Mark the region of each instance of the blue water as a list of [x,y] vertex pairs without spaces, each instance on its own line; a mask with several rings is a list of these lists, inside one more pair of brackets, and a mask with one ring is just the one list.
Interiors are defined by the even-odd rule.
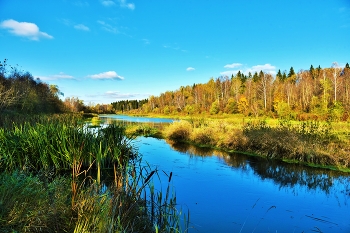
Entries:
[[99,115],[99,118],[104,119],[114,120],[123,121],[135,122],[142,123],[171,123],[175,121],[173,119],[165,118],[158,118],[142,117],[138,117],[123,115],[110,114],[107,114],[103,115]]
[[241,155],[230,155],[210,150],[202,150],[189,147],[185,148],[168,144],[165,140],[144,137],[137,139],[135,143],[143,157],[143,161],[158,171],[161,181],[153,181],[157,190],[161,190],[166,187],[168,178],[164,173],[173,173],[171,183],[176,193],[177,202],[183,211],[190,210],[190,232],[306,232],[350,232],[350,177],[345,174],[332,171],[266,161],[267,160]]
[[[139,137],[134,143],[142,157],[143,164],[149,166],[151,170],[158,170],[158,178],[152,180],[157,191],[163,190],[163,194],[168,184],[168,176],[171,171],[173,175],[170,184],[175,192],[179,210],[185,212],[190,211],[190,232],[198,232],[202,233],[213,232],[257,232],[297,232],[350,233],[350,174],[283,163],[276,161],[268,161],[261,158],[235,154],[229,154],[209,149],[195,147],[184,144],[177,144],[153,138]],[[144,123],[167,124],[172,123],[172,119],[132,117],[121,115],[103,115],[99,117],[107,124],[117,120]]]

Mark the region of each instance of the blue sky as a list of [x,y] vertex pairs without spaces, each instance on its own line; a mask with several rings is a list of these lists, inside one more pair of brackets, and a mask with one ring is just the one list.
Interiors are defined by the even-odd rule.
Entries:
[[87,104],[107,103],[127,99],[142,99],[184,86],[196,83],[206,83],[212,77],[235,74],[239,70],[244,73],[262,70],[274,74],[279,70],[289,70],[292,65],[295,71],[315,66],[330,67],[335,60],[341,67],[350,61],[350,0],[342,0],[323,1],[317,0],[260,0],[238,1],[218,0],[214,1],[174,0],[158,1],[132,0],[57,0],[53,1],[41,0],[0,0],[0,60],[7,59],[10,65],[19,65],[20,70],[29,71],[33,76],[51,84],[56,84],[66,97],[77,97]]

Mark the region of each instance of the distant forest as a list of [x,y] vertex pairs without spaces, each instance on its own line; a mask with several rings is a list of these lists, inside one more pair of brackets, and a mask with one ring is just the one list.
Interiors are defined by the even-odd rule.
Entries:
[[288,73],[279,70],[275,76],[262,71],[253,73],[244,74],[239,71],[236,75],[232,75],[231,77],[223,76],[216,78],[211,78],[206,84],[194,84],[190,86],[182,86],[178,89],[174,91],[167,91],[157,96],[150,96],[149,100],[137,101],[121,101],[112,103],[113,107],[118,111],[130,111],[136,113],[177,114],[200,114],[204,113],[211,114],[243,114],[247,116],[257,116],[268,115],[274,117],[287,117],[304,120],[307,119],[319,119],[346,120],[350,112],[350,68],[348,62],[344,68],[341,68],[334,62],[331,68],[322,68],[319,66],[315,68],[311,65],[310,70],[302,70],[295,72],[292,66]]
[[117,111],[118,112],[127,112],[132,110],[141,108],[143,105],[144,104],[148,102],[148,99],[143,99],[145,100],[125,100],[113,102],[111,103],[113,110]]
[[157,96],[151,96],[147,99],[141,100],[129,100],[117,101],[110,104],[99,104],[86,106],[83,102],[76,97],[65,98],[63,102],[59,97],[63,96],[57,85],[49,85],[34,77],[28,72],[19,71],[16,67],[8,65],[6,58],[0,65],[0,112],[7,111],[13,112],[38,113],[81,112],[106,113],[120,113],[182,115],[203,114],[242,114],[246,116],[266,116],[304,120],[314,119],[333,120],[347,120],[350,115],[350,68],[348,62],[343,69],[335,63],[330,68],[312,67],[308,70],[302,70],[295,72],[292,66],[288,73],[279,70],[275,76],[263,71],[245,74],[239,72],[231,77],[225,76],[210,79],[207,83],[182,86],[178,90],[164,92]]

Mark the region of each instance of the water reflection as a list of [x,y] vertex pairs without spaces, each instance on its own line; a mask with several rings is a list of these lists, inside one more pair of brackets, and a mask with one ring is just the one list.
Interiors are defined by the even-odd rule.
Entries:
[[141,125],[159,129],[161,129],[166,126],[173,122],[174,122],[174,120],[165,118],[156,118],[136,117],[132,117],[124,115],[117,115],[114,114],[110,115],[99,115],[99,125],[115,124],[117,123],[126,126],[136,126]]
[[288,164],[280,161],[272,160],[268,160],[264,158],[244,155],[245,154],[237,154],[229,153],[205,147],[199,147],[184,143],[175,143],[169,139],[165,141],[175,150],[187,154],[191,157],[208,157],[215,156],[220,158],[225,161],[226,164],[234,168],[245,170],[252,170],[255,175],[259,176],[262,180],[267,179],[273,180],[273,182],[281,188],[285,187],[292,188],[299,186],[305,187],[309,190],[320,190],[326,194],[330,193],[332,189],[342,187],[341,193],[343,193],[350,196],[350,174],[336,171],[317,168],[313,168],[296,164]]

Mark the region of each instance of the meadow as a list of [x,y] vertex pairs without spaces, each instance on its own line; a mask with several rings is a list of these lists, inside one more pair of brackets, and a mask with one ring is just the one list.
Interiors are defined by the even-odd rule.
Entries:
[[321,167],[350,172],[350,148],[349,144],[350,134],[350,122],[312,121],[302,121],[266,118],[250,118],[239,115],[223,115],[221,116],[197,116],[177,117],[182,120],[173,123],[161,132],[162,137],[170,140],[186,142],[203,147],[210,147],[231,152],[238,152],[263,157],[267,159],[275,159],[282,160],[289,163],[298,163],[316,167]]

